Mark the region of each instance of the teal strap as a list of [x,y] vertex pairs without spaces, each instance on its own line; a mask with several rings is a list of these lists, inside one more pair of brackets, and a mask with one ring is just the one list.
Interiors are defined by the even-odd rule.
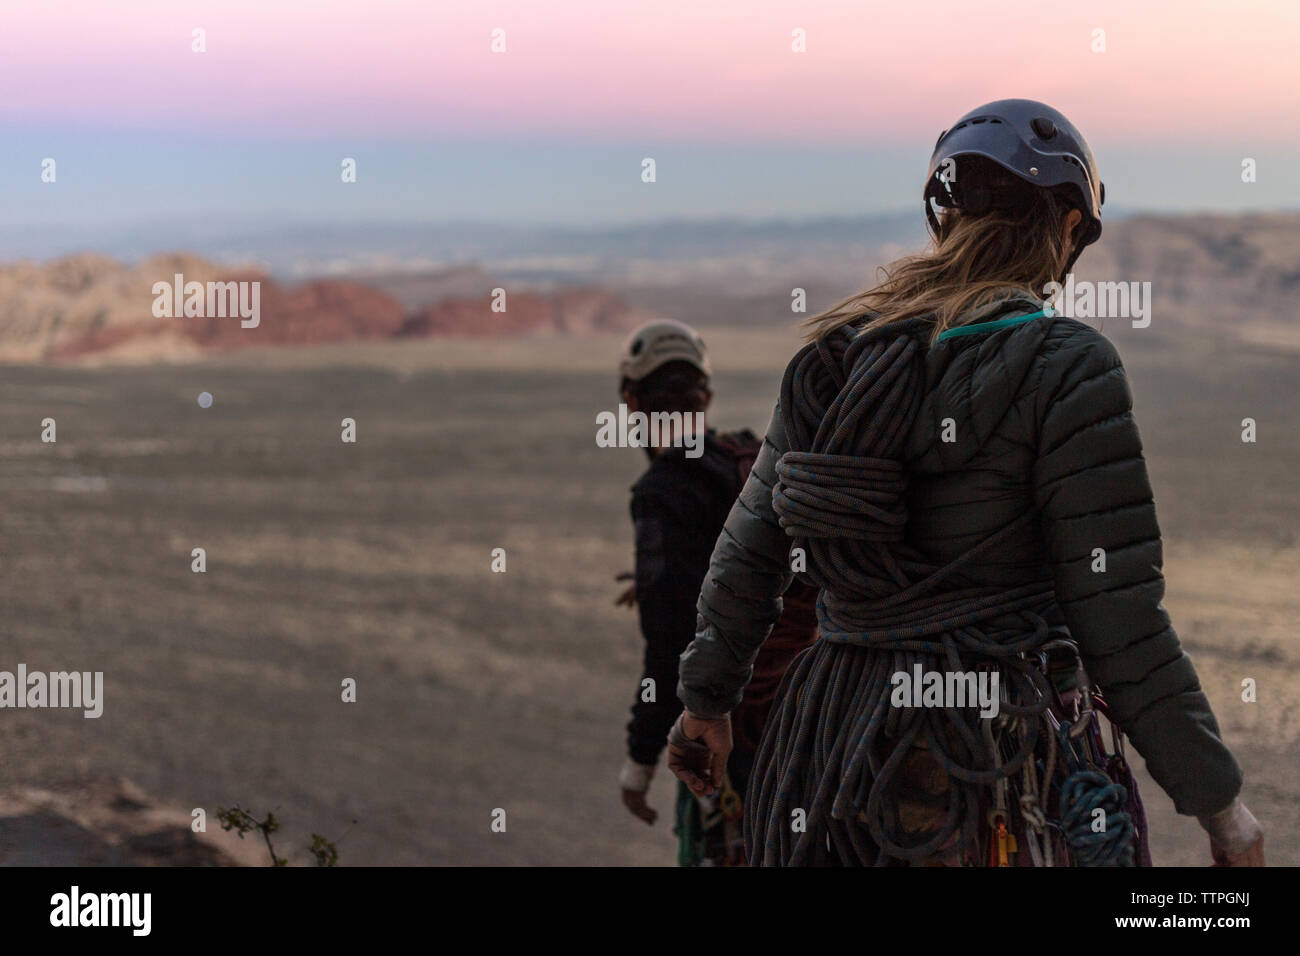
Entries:
[[938,336],[937,341],[942,341],[949,338],[986,332],[1019,324],[1045,316],[1045,312],[1041,310],[1032,314],[954,327],[946,330]]

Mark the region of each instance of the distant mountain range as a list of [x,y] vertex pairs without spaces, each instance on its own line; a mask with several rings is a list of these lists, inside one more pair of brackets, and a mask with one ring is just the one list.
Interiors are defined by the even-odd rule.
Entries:
[[[0,360],[26,362],[74,360],[90,356],[128,361],[178,360],[204,352],[246,348],[440,336],[474,337],[547,333],[576,335],[626,330],[650,318],[650,314],[627,305],[607,290],[579,287],[539,291],[495,286],[478,270],[453,270],[431,285],[442,290],[436,301],[404,301],[376,286],[349,280],[317,279],[287,285],[257,271],[235,270],[189,255],[155,256],[131,265],[89,253],[42,264],[21,263],[0,268]],[[255,326],[234,313],[163,317],[156,314],[155,284],[171,285],[178,274],[185,283],[258,283],[258,310]]]
[[[310,249],[325,250],[342,238],[303,233],[297,245],[286,235],[273,258],[282,268],[251,267],[241,260],[173,253],[124,262],[93,253],[0,266],[0,361],[56,361],[96,356],[145,361],[265,345],[300,345],[408,337],[574,334],[625,330],[658,313],[701,325],[791,322],[803,316],[791,312],[792,290],[803,289],[812,313],[870,284],[877,267],[924,244],[917,216],[788,223],[679,223],[600,231],[470,228],[454,236],[439,228],[350,233],[351,249],[370,249],[308,267]],[[1276,346],[1300,349],[1300,212],[1233,216],[1136,217],[1107,223],[1103,240],[1080,259],[1078,279],[1151,283],[1152,325],[1158,330],[1193,330]],[[258,281],[262,315],[257,328],[243,328],[237,317],[158,318],[152,312],[154,283],[171,281],[176,273],[191,281]],[[505,311],[492,307],[495,289],[505,289]],[[1106,331],[1121,331],[1128,324],[1111,322]],[[421,249],[423,258],[402,258]]]

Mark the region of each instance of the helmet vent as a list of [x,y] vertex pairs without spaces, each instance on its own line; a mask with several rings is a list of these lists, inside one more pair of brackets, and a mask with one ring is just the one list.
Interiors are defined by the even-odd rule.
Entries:
[[1029,123],[1034,132],[1040,139],[1049,140],[1055,137],[1057,133],[1056,125],[1049,119],[1043,118],[1036,118]]

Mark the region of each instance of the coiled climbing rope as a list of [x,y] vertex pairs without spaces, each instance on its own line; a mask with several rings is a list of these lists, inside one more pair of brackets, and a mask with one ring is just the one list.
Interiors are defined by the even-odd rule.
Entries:
[[[1077,865],[1081,867],[1134,867],[1138,846],[1137,825],[1128,811],[1129,789],[1104,773],[1085,765],[1072,740],[1084,727],[1066,722],[1057,729],[1061,750],[1069,772],[1060,789],[1060,827]],[[1086,731],[1080,749],[1087,751]]]
[[[841,329],[803,348],[785,371],[780,401],[789,451],[779,461],[772,501],[781,524],[807,556],[807,576],[822,589],[818,609],[821,639],[792,664],[757,757],[744,826],[749,858],[769,865],[880,864],[896,859],[920,863],[959,844],[978,827],[982,795],[1031,759],[1049,694],[1043,676],[1024,656],[1049,641],[1047,622],[1037,613],[1053,596],[1049,578],[1007,589],[958,584],[960,569],[1033,517],[1023,514],[947,565],[937,566],[904,540],[907,520],[904,445],[923,400],[925,321],[916,320],[871,330]],[[890,707],[891,676],[911,672],[917,663],[926,671],[998,670],[1009,689],[1000,712],[1022,730],[1019,746],[991,754],[975,709]],[[949,778],[942,824],[918,834],[903,827],[899,803],[904,762],[914,746],[927,748]]]
[[[1127,789],[1096,770],[1079,770],[1067,778],[1061,789],[1062,830],[1080,867],[1133,866],[1135,853],[1133,824],[1130,816],[1124,809],[1128,800]],[[1096,810],[1102,810],[1104,822],[1103,830],[1095,830]]]

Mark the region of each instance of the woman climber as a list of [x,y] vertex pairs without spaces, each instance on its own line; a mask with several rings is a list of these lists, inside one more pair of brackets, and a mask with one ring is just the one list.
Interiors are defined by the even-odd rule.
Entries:
[[[1180,813],[1196,816],[1209,834],[1212,858],[1223,865],[1263,865],[1261,828],[1238,798],[1243,778],[1162,605],[1161,540],[1125,372],[1112,343],[1087,324],[1057,315],[1042,298],[1100,233],[1104,192],[1091,151],[1074,126],[1055,109],[1029,100],[1003,100],[975,109],[938,137],[924,194],[933,243],[924,253],[888,266],[881,283],[809,321],[809,342],[789,364],[762,450],[716,544],[700,596],[698,633],[681,658],[679,694],[686,708],[669,736],[670,767],[698,795],[717,788],[731,748],[730,717],[795,573],[818,589],[819,640],[790,665],[766,728],[745,799],[746,856],[754,865],[1148,865],[1145,818],[1122,748],[1127,736]],[[1000,706],[985,709],[895,696],[897,674],[996,674]]]

